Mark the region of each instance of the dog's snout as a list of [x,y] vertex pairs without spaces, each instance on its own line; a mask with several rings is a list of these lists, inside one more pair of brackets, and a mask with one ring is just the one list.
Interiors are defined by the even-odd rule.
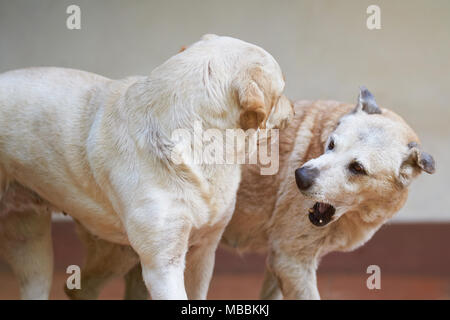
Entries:
[[311,167],[301,167],[295,171],[295,177],[297,185],[300,190],[306,190],[311,187],[314,182],[315,178],[319,175],[319,171],[317,168]]

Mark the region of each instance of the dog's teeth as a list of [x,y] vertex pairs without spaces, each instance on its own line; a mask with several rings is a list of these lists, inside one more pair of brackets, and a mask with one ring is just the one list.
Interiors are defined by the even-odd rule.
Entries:
[[310,213],[314,213],[314,209],[312,208],[311,208],[307,211]]

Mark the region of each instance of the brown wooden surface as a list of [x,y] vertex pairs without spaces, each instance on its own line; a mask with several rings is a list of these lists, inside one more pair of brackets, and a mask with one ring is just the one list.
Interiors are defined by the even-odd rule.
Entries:
[[[384,226],[365,246],[351,253],[333,253],[324,258],[320,266],[318,274],[319,288],[323,299],[450,299],[450,251],[445,245],[450,242],[450,224],[393,224]],[[240,256],[223,249],[218,249],[215,272],[211,286],[209,299],[257,299],[262,282],[265,256],[253,254]],[[55,274],[51,298],[56,299],[64,299],[63,287],[66,277],[65,270],[68,265],[75,264],[82,266],[83,253],[72,223],[60,222],[54,224],[53,232],[55,253]],[[18,299],[19,293],[16,281],[7,266],[0,259],[0,299]],[[366,288],[367,265],[378,264],[381,268],[381,290],[370,290]],[[123,280],[115,279],[106,287],[101,296],[102,299],[121,299],[123,290]]]
[[[387,274],[382,273],[380,290],[369,290],[366,286],[367,275],[352,273],[328,273],[320,272],[318,276],[319,289],[322,299],[335,299],[339,300],[346,299],[450,299],[450,277],[444,276]],[[209,294],[209,299],[258,299],[259,292],[262,282],[262,273],[253,272],[249,273],[228,274],[228,273],[215,274],[211,283]],[[9,272],[2,271],[0,275],[0,300],[19,299],[19,290],[16,282]],[[124,285],[122,279],[115,279],[106,286],[100,295],[100,299],[122,299]],[[68,276],[59,270],[55,275],[50,299],[67,299],[62,289]]]
[[[320,265],[320,271],[329,272],[365,272],[367,266],[374,264],[379,265],[384,272],[407,273],[414,273],[450,276],[450,250],[448,246],[450,242],[450,223],[418,223],[414,224],[389,224],[384,226],[375,234],[373,238],[360,248],[352,252],[335,252],[324,257]],[[69,264],[81,264],[83,255],[82,249],[74,230],[74,225],[69,222],[54,223],[53,230],[56,269],[64,270]],[[247,254],[240,256],[231,251],[218,248],[216,264],[216,273],[225,272],[229,273],[242,272],[258,272],[263,270],[265,257],[257,254]]]

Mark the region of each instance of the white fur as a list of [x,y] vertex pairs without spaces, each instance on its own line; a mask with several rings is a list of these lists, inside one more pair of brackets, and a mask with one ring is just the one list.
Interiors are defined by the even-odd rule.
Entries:
[[[272,56],[259,47],[233,38],[208,35],[182,52],[174,56],[158,67],[147,77],[132,77],[121,80],[112,80],[86,72],[59,68],[35,68],[13,71],[0,75],[0,175],[3,194],[7,194],[9,185],[15,183],[35,192],[50,205],[71,215],[93,234],[103,239],[120,244],[130,244],[139,255],[142,265],[144,279],[153,299],[205,299],[214,261],[214,253],[223,231],[233,212],[236,192],[240,179],[240,165],[174,164],[170,158],[173,144],[170,138],[172,131],[181,128],[191,130],[195,120],[201,121],[204,129],[215,128],[222,130],[240,127],[240,115],[246,111],[245,101],[252,101],[250,86],[257,88],[262,96],[273,96],[278,101],[284,87],[284,83],[280,68]],[[264,83],[251,74],[255,70],[264,77]],[[268,115],[274,105],[265,100]]]

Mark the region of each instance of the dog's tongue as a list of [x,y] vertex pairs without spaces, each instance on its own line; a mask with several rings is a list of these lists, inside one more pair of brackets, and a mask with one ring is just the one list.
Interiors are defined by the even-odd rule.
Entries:
[[319,212],[323,214],[329,207],[330,205],[323,203],[319,203],[319,204],[318,208]]

